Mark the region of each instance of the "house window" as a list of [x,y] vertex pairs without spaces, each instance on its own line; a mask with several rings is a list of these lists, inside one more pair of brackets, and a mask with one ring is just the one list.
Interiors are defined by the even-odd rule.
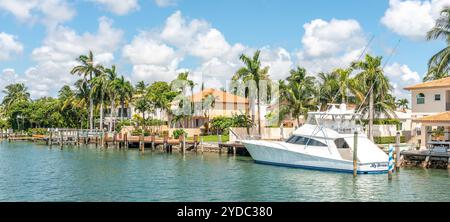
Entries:
[[441,95],[439,94],[435,94],[434,97],[435,97],[435,101],[440,101],[441,99]]
[[424,104],[425,102],[425,95],[423,93],[419,93],[417,96],[417,104]]

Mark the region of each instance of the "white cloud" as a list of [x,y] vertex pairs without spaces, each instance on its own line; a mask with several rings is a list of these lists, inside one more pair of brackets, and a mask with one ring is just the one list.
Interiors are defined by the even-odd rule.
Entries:
[[119,0],[121,1],[113,0],[91,0],[103,6],[108,10],[118,15],[125,15],[132,11],[137,10],[139,9],[139,5],[138,0]]
[[0,98],[3,98],[4,94],[3,93],[4,88],[9,84],[14,83],[20,83],[21,81],[20,77],[19,76],[14,69],[8,68],[7,69],[3,69],[1,73],[0,74]]
[[49,32],[47,36],[44,40],[42,46],[33,50],[31,57],[37,64],[33,67],[29,68],[23,75],[24,81],[30,89],[32,97],[36,98],[42,96],[54,95],[63,84],[72,84],[77,77],[69,74],[71,68],[77,65],[76,58],[80,55],[87,54],[89,50],[93,51],[96,63],[101,63],[105,65],[111,64],[114,59],[114,53],[119,47],[122,41],[123,32],[119,29],[114,28],[110,19],[103,17],[99,19],[99,23],[97,33],[87,33],[79,34],[75,31],[69,28],[62,26],[57,26],[54,30]]
[[23,45],[19,42],[17,41],[15,36],[2,32],[0,32],[0,61],[6,60],[10,59],[13,54],[17,54],[22,53],[23,49]]
[[160,7],[165,7],[172,6],[176,5],[177,0],[155,0],[156,5]]
[[164,65],[168,65],[175,59],[179,59],[176,54],[175,50],[164,43],[160,42],[149,34],[144,32],[135,37],[130,44],[124,46],[123,51],[123,56],[129,60],[133,64]]
[[417,40],[424,39],[426,34],[434,25],[436,20],[439,16],[441,11],[444,6],[450,6],[450,0],[435,0],[427,1],[409,0],[405,1],[399,0],[389,0],[389,7],[386,11],[384,16],[381,19],[381,23],[394,32],[402,36]]
[[341,20],[333,19],[330,21],[325,21],[320,19],[316,19],[304,25],[305,33],[301,40],[304,49],[297,51],[298,64],[307,69],[309,73],[328,72],[335,68],[344,67],[348,66],[353,61],[357,59],[363,51],[367,41],[360,25],[356,20]]
[[261,64],[263,67],[268,66],[270,67],[269,71],[269,75],[271,79],[275,80],[284,79],[289,76],[289,72],[293,67],[293,62],[290,54],[287,50],[283,48],[279,48],[272,50],[268,47],[264,47],[261,51]]
[[74,17],[76,12],[66,0],[2,0],[0,3],[0,9],[8,12],[14,15],[19,21],[23,22],[32,23],[39,22],[45,24],[47,27],[52,28],[66,21],[70,20]]
[[409,94],[408,93],[407,91],[403,90],[403,88],[407,86],[416,84],[420,82],[420,77],[418,73],[413,71],[406,65],[402,65],[398,63],[394,63],[391,65],[386,66],[384,70],[386,75],[389,79],[394,89],[393,90],[394,95],[399,98],[407,98]]

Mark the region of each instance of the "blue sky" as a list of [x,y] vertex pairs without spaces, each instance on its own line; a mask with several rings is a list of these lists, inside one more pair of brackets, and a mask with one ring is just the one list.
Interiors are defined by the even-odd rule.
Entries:
[[173,79],[178,71],[189,70],[197,82],[203,81],[211,87],[220,87],[240,65],[237,57],[242,53],[250,53],[262,48],[263,64],[271,67],[271,76],[275,79],[286,78],[289,70],[298,65],[305,67],[311,75],[338,67],[344,67],[357,58],[371,37],[375,37],[369,48],[370,53],[388,58],[390,51],[400,39],[399,48],[386,66],[386,73],[394,86],[394,93],[400,97],[409,97],[401,87],[419,82],[426,71],[427,59],[445,45],[443,41],[425,41],[424,36],[439,15],[439,10],[445,5],[450,5],[450,0],[342,0],[338,1],[320,0],[309,1],[303,0],[140,0],[115,1],[110,0],[0,0],[0,52],[0,82],[0,88],[11,82],[25,82],[34,98],[47,95],[54,96],[62,84],[71,84],[76,77],[70,76],[67,71],[75,64],[75,57],[92,49],[98,57],[98,62],[106,65],[117,64],[120,72],[134,82],[141,80],[148,82]]

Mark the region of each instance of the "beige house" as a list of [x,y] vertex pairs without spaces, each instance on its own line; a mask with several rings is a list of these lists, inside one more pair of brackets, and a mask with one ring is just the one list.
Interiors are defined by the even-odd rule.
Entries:
[[[412,120],[411,126],[412,132],[412,142],[415,143],[423,149],[432,145],[445,145],[449,144],[450,138],[450,115],[448,112],[450,111],[450,77],[442,79],[426,82],[411,86],[406,87],[405,90],[411,91],[412,99],[411,98],[412,110],[411,116]],[[443,135],[441,136],[433,135],[432,131],[439,128],[444,130]]]
[[[246,114],[244,113],[248,112],[250,116],[255,116],[255,122],[257,119],[256,104],[253,104],[246,98],[229,93],[224,91],[211,88],[209,88],[190,96],[186,96],[189,103],[193,101],[194,107],[194,115],[190,118],[186,118],[183,123],[177,123],[179,124],[172,127],[181,127],[181,124],[186,128],[198,128],[204,126],[208,121],[208,119],[212,119],[220,116],[231,117],[234,115]],[[172,104],[172,110],[177,109],[179,101],[174,101]],[[265,106],[261,106],[261,116],[265,116]]]

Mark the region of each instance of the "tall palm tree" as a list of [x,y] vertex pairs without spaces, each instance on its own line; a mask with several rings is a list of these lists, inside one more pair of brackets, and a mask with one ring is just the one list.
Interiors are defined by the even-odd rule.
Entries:
[[261,50],[257,50],[252,57],[250,57],[244,54],[240,55],[240,60],[244,63],[244,67],[241,67],[235,74],[231,80],[236,81],[242,79],[243,82],[245,82],[253,80],[256,84],[257,104],[258,126],[258,132],[261,136],[261,129],[260,106],[260,80],[269,80],[269,74],[268,76],[269,67],[261,68],[260,54]]
[[323,72],[318,74],[319,82],[320,80],[319,87],[319,97],[320,105],[321,105],[320,109],[325,109],[329,103],[334,103],[336,99],[340,92],[339,79],[337,74],[333,72],[331,73],[323,73]]
[[[91,94],[91,98],[96,98],[99,102],[100,122],[99,127],[102,131],[104,127],[103,123],[104,119],[104,102],[108,95],[108,78],[107,74],[103,71],[102,72],[93,78],[91,82],[92,87]],[[102,67],[101,70],[105,70]]]
[[[385,76],[381,66],[382,57],[372,57],[371,55],[367,54],[364,61],[352,62],[352,68],[361,72],[352,79],[351,83],[353,93],[360,104],[362,114],[363,113],[368,113],[368,118],[369,122],[368,127],[368,138],[373,141],[373,124],[375,109],[376,107],[379,112],[383,112],[389,116],[394,115],[393,111],[395,108],[395,101],[392,101],[392,97],[389,93],[391,92],[392,88],[387,77]],[[366,100],[368,95],[369,101]]]
[[[192,122],[192,117],[194,113],[194,95],[193,91],[196,84],[191,80],[189,78],[189,74],[190,74],[187,70],[186,72],[182,72],[178,74],[177,78],[173,81],[172,82],[172,87],[185,89],[184,88],[187,86],[188,88],[189,86],[191,99],[190,104],[190,111],[189,115],[183,115],[183,116],[191,119]],[[183,93],[184,96],[185,94],[185,92],[181,92]]]
[[396,103],[397,107],[400,108],[404,111],[409,108],[409,101],[405,98],[403,99],[398,99]]
[[306,117],[309,110],[314,110],[317,104],[317,100],[315,96],[316,92],[315,85],[315,78],[311,76],[307,76],[306,71],[298,66],[296,70],[291,70],[291,75],[287,79],[287,85],[283,82],[279,82],[282,88],[282,97],[284,101],[281,113],[290,113],[292,117],[296,119],[299,126],[300,124],[300,115]]
[[[88,90],[91,91],[92,87],[91,83],[90,83],[93,77],[98,75],[101,71],[101,65],[95,64],[94,61],[94,56],[92,52],[93,51],[89,51],[88,55],[82,55],[77,58],[77,60],[80,64],[81,65],[76,66],[72,69],[70,73],[73,74],[77,74],[84,77],[83,78],[83,79],[88,82]],[[94,110],[94,102],[92,97],[90,95],[89,100],[89,126],[90,130],[92,130],[94,126],[93,120]]]
[[340,103],[347,103],[348,101],[348,95],[347,91],[349,90],[350,86],[350,74],[351,74],[353,70],[351,68],[345,69],[339,68],[333,71],[337,76],[338,86],[339,84],[339,89]]
[[19,83],[15,84],[11,84],[6,86],[4,90],[1,91],[5,94],[1,104],[6,111],[7,113],[12,104],[16,102],[23,101],[30,101],[30,94],[28,91],[27,87],[22,83]]
[[106,68],[105,71],[106,74],[108,79],[107,86],[107,93],[110,100],[110,117],[109,132],[111,132],[115,128],[114,123],[115,125],[115,119],[116,104],[117,96],[116,92],[120,90],[119,87],[119,81],[115,65],[114,65],[110,68]]
[[431,57],[428,63],[429,72],[427,73],[435,77],[429,77],[426,79],[438,79],[439,77],[448,76],[450,56],[450,7],[446,6],[441,12],[441,17],[437,19],[435,25],[427,34],[427,40],[439,39],[443,39],[447,42],[447,46]]
[[125,80],[124,76],[121,76],[117,81],[117,90],[116,92],[118,96],[120,102],[121,108],[119,114],[122,122],[123,120],[123,112],[125,108],[125,104],[129,102],[132,98],[133,94],[133,87],[130,81],[126,80]]

